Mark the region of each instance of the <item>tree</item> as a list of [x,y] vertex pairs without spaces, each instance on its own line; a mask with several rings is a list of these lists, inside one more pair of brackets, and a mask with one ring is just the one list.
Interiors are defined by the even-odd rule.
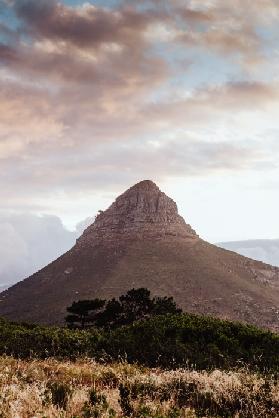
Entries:
[[135,289],[133,288],[124,295],[120,296],[118,301],[114,298],[108,301],[98,299],[90,300],[82,300],[74,303],[66,309],[70,314],[65,318],[69,327],[73,327],[77,326],[84,328],[85,326],[94,325],[98,327],[112,328],[116,328],[123,325],[128,325],[138,320],[146,319],[156,315],[176,314],[183,312],[177,306],[172,297],[159,297],[151,298],[150,291],[145,288],[141,288]]
[[123,325],[127,325],[133,323],[134,321],[148,317],[152,311],[153,305],[152,299],[150,297],[150,292],[148,289],[144,288],[135,289],[133,288],[124,295],[120,296],[118,301],[114,298],[108,301],[104,310],[100,314],[97,321],[96,325],[111,328],[116,328]]
[[181,309],[177,307],[176,303],[173,298],[174,297],[168,297],[164,296],[166,297],[155,297],[153,300],[153,304],[152,315],[160,315],[173,314],[182,313]]
[[97,326],[102,326],[110,328],[114,328],[120,325],[121,323],[121,319],[123,315],[123,310],[122,306],[120,302],[114,298],[110,300],[106,304],[105,308],[98,316],[96,323]]
[[71,306],[67,307],[67,311],[70,314],[66,316],[65,319],[69,327],[76,327],[85,328],[86,324],[93,323],[97,320],[99,314],[100,314],[101,310],[105,305],[106,301],[99,299],[95,299],[91,300],[80,300],[76,302],[73,302]]
[[151,313],[153,305],[152,299],[150,297],[150,291],[145,288],[140,288],[136,289],[132,288],[134,289],[129,290],[126,294],[119,297],[119,300],[122,307],[122,323],[121,325],[133,323],[134,321],[145,318]]

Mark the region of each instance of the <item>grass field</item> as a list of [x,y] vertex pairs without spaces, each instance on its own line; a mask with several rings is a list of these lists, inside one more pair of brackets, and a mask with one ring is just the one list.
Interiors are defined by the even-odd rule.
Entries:
[[86,359],[73,362],[53,360],[18,360],[11,357],[0,357],[0,418],[38,418],[67,417],[71,418],[110,417],[152,417],[156,418],[201,417],[279,417],[279,383],[274,375],[265,376],[251,372],[247,369],[240,369],[232,371],[217,370],[200,372],[185,369],[171,370],[151,369],[125,363],[101,364]]

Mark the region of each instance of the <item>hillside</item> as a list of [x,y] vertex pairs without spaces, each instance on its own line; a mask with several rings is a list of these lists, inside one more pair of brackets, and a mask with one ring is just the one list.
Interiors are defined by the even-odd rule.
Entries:
[[122,294],[133,287],[148,287],[155,295],[172,296],[185,311],[204,314],[210,314],[218,317],[247,322],[275,330],[279,328],[278,314],[279,296],[279,269],[220,248],[203,241],[178,213],[176,203],[164,194],[153,182],[146,180],[137,184],[126,191],[105,211],[100,213],[93,224],[86,229],[73,248],[55,261],[30,277],[1,293],[0,314],[10,319],[49,324],[62,324],[66,309],[74,300],[98,297],[108,298]]

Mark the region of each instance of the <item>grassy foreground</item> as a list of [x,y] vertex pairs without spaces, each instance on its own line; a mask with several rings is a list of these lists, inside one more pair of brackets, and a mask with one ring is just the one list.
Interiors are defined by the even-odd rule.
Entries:
[[264,376],[241,369],[233,371],[222,371],[217,369],[210,372],[204,371],[199,372],[185,369],[178,369],[174,371],[167,371],[157,368],[150,369],[124,363],[116,363],[108,365],[99,364],[91,360],[61,361],[51,359],[41,360],[20,360],[9,357],[0,357],[0,418],[55,417],[83,418],[98,417],[146,417],[167,418],[190,417],[277,417],[279,413],[279,383],[274,376]]

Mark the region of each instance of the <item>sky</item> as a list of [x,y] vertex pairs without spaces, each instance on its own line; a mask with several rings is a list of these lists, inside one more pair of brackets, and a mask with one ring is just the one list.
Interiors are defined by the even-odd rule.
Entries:
[[[179,211],[201,237],[211,242],[253,239],[279,238],[279,141],[279,72],[279,5],[277,0],[170,0],[106,1],[0,0],[0,284],[11,270],[10,266],[28,260],[40,259],[42,263],[54,256],[53,248],[61,252],[70,245],[81,231],[80,223],[109,206],[116,196],[138,181],[149,178],[177,202]],[[45,249],[39,245],[43,239],[47,244]]]

